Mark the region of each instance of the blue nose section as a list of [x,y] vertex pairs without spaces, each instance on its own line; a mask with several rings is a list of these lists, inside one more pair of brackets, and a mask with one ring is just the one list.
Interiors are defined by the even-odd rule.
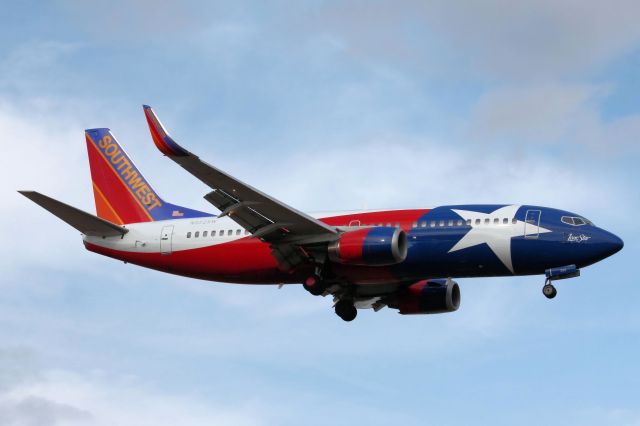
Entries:
[[621,238],[620,238],[614,234],[607,231],[603,231],[599,241],[599,245],[603,253],[604,257],[610,256],[618,252],[623,248],[624,244]]
[[614,254],[621,250],[624,246],[624,243],[622,239],[615,235],[611,233],[610,236],[610,241],[609,243],[611,247],[611,254]]

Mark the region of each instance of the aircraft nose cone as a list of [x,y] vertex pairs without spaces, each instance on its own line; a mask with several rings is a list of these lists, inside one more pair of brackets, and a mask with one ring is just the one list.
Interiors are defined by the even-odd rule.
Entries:
[[622,239],[617,236],[613,234],[611,234],[611,241],[610,243],[612,247],[612,254],[616,253],[621,250],[624,246],[624,243]]
[[623,240],[614,234],[606,231],[603,232],[601,245],[605,252],[607,257],[612,255],[616,253],[622,249],[624,245]]

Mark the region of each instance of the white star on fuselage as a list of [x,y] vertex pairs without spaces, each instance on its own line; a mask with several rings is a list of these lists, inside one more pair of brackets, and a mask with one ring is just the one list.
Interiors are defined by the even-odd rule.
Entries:
[[[530,235],[540,233],[553,232],[545,228],[530,225],[525,228],[525,222],[519,220],[515,223],[511,222],[521,205],[510,205],[498,209],[489,214],[471,211],[451,209],[466,221],[470,221],[471,230],[450,249],[449,253],[486,243],[493,252],[510,271],[514,274],[511,252],[511,240],[513,237]],[[503,218],[508,218],[508,224],[503,224]],[[499,223],[495,224],[493,220],[499,218]],[[476,219],[481,219],[480,223],[476,225]],[[489,223],[485,225],[485,219],[490,219]],[[526,228],[527,234],[524,233]]]

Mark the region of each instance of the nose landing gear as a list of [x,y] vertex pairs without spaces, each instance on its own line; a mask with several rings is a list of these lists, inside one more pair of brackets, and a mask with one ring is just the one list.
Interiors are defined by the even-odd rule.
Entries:
[[542,291],[545,297],[549,298],[547,299],[552,299],[556,297],[557,293],[557,292],[556,288],[552,285],[550,279],[549,281],[548,279],[543,287]]
[[551,281],[572,278],[580,276],[580,270],[574,265],[566,265],[568,266],[552,268],[545,270],[545,274],[546,278],[542,291],[545,297],[549,299],[553,299],[557,295],[557,291],[553,285]]

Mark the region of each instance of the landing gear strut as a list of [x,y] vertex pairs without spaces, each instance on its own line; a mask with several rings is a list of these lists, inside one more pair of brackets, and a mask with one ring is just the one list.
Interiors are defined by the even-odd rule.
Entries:
[[556,288],[552,285],[550,280],[547,280],[544,286],[543,287],[542,291],[545,297],[549,299],[553,299],[557,294],[557,292]]
[[335,313],[342,319],[347,322],[352,321],[356,318],[357,314],[357,310],[352,301],[344,299],[340,299],[335,305]]

